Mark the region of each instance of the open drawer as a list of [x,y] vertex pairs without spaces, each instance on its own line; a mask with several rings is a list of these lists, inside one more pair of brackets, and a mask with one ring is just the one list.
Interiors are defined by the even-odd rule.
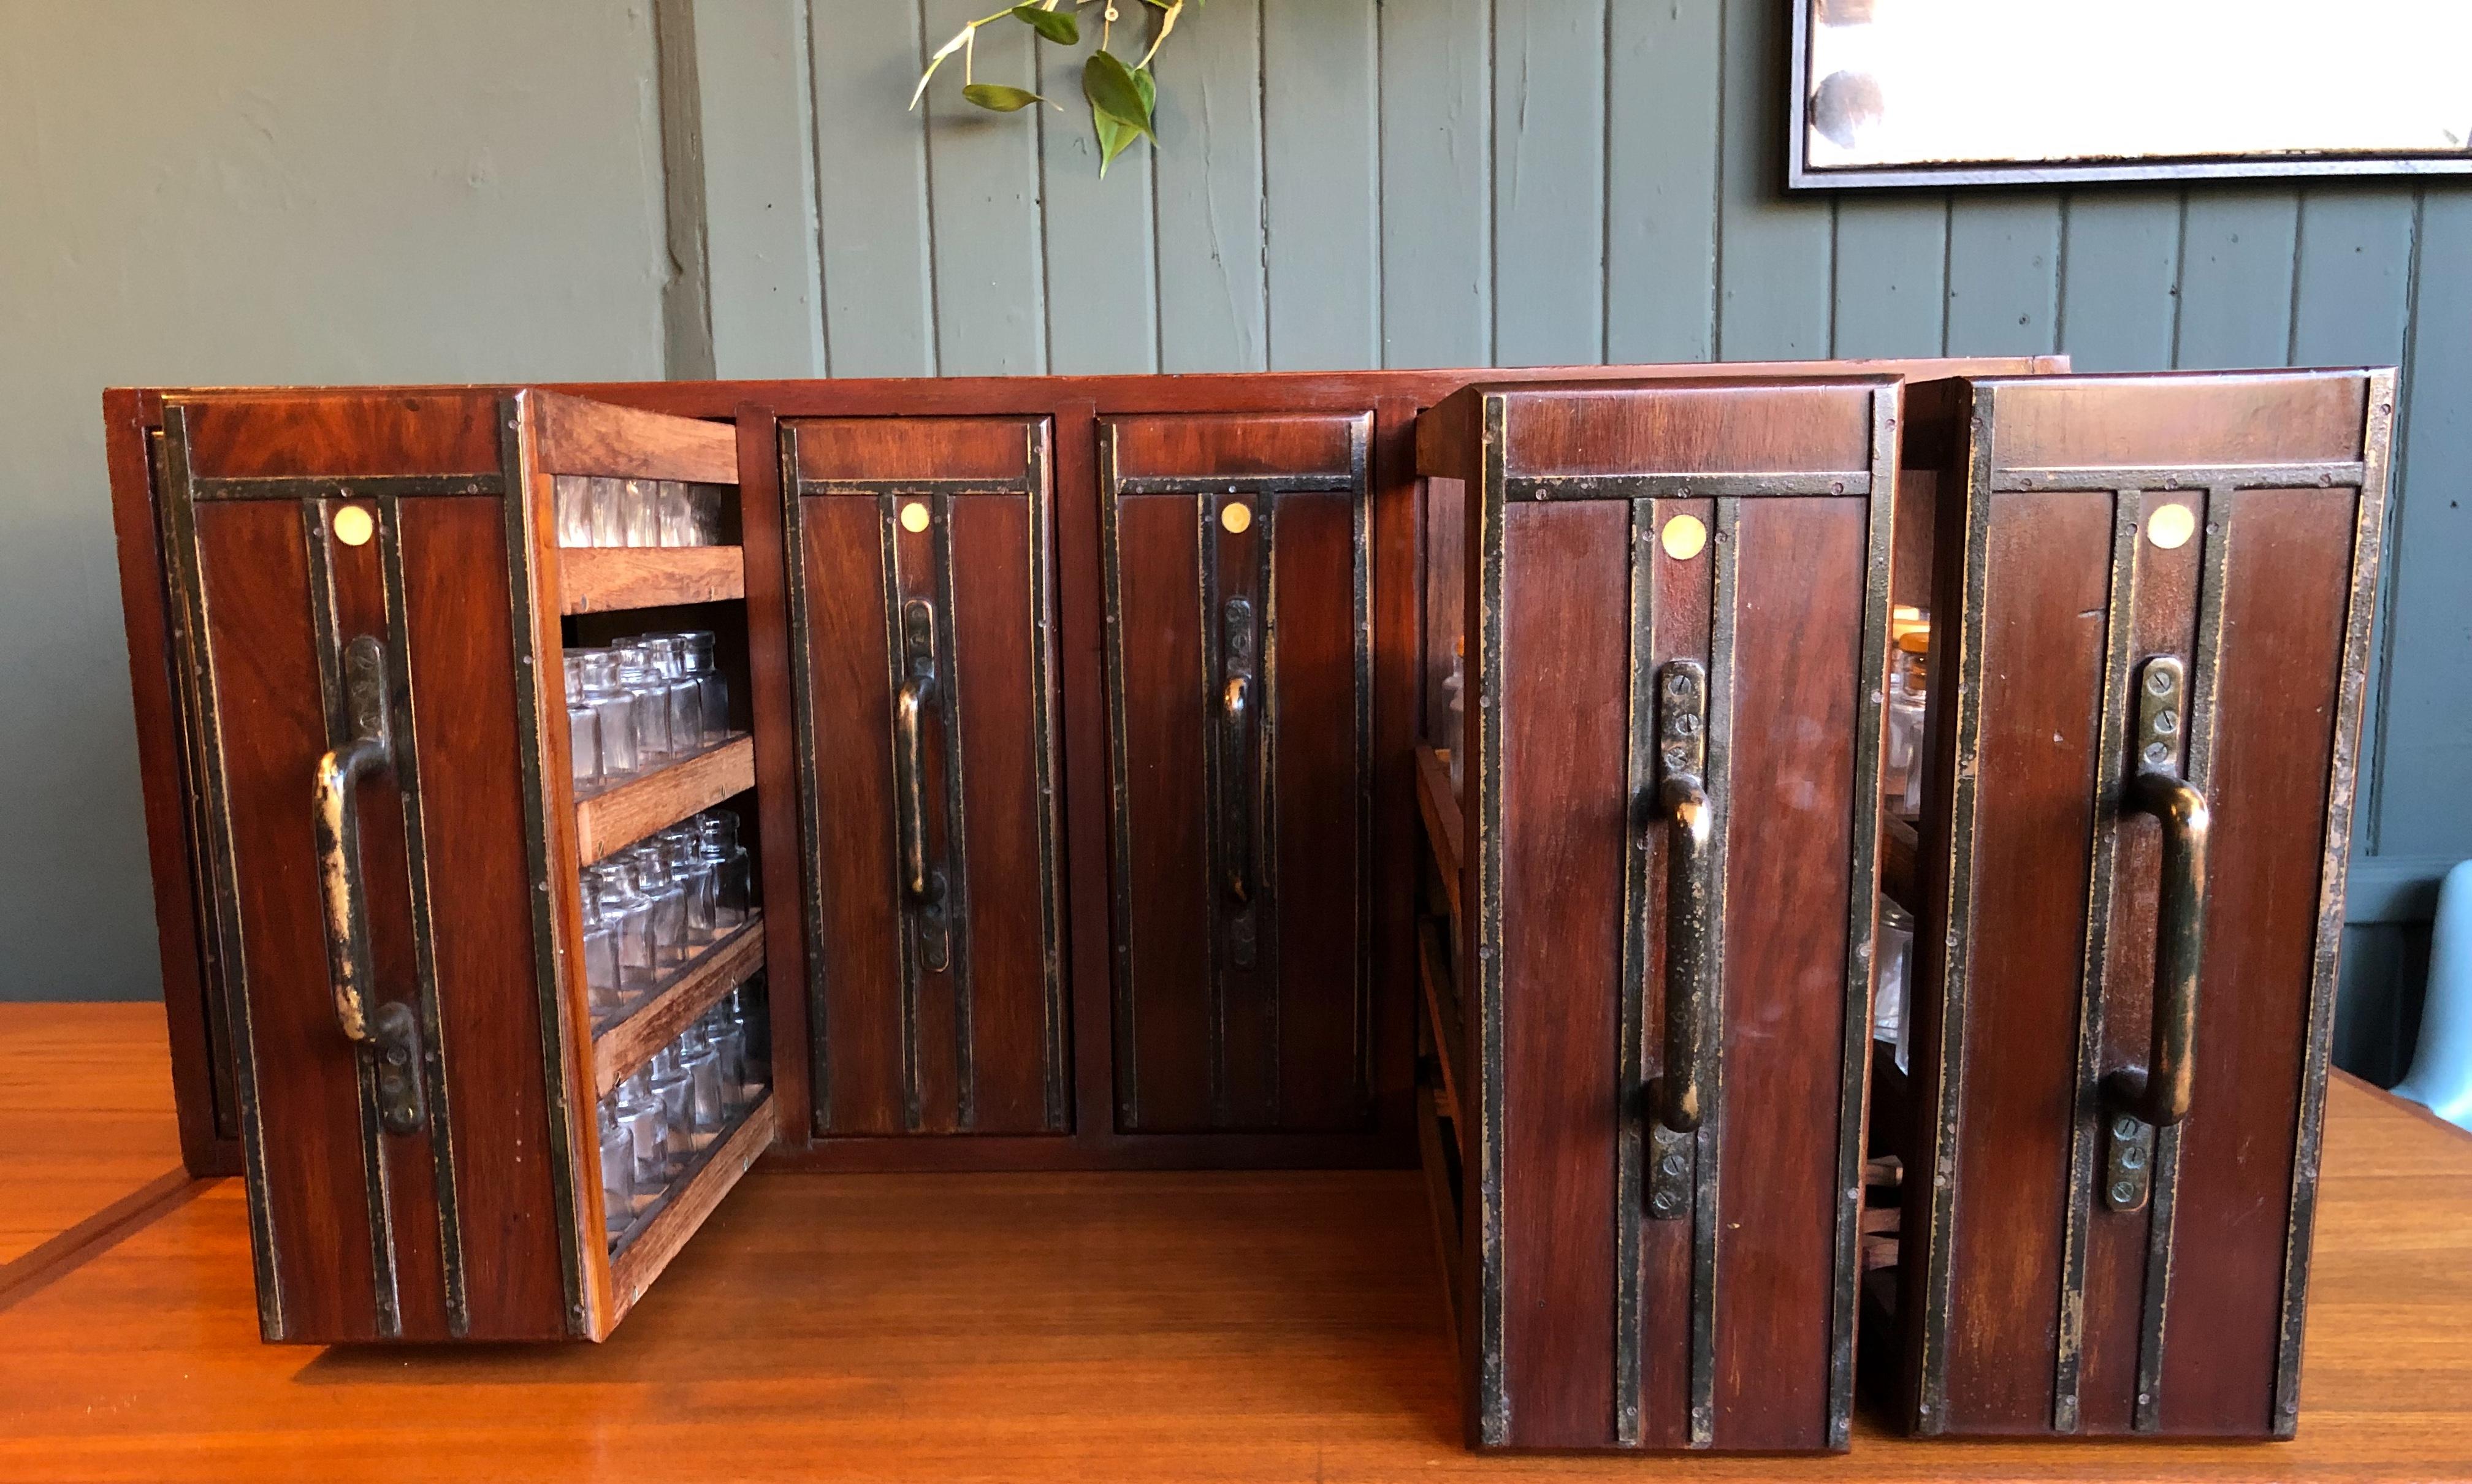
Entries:
[[[156,465],[213,936],[226,988],[263,1334],[291,1341],[604,1338],[772,1136],[750,808],[753,774],[732,429],[535,391],[210,395],[167,400]],[[601,773],[601,710],[560,691],[569,651],[648,628],[696,633],[698,660],[676,660],[662,705],[694,716]],[[585,868],[666,837],[666,866],[638,854],[625,889],[681,917],[644,938],[646,961],[618,979],[599,968],[611,936],[582,898]],[[634,536],[673,544],[597,549],[572,517],[594,492],[654,511]],[[674,1119],[617,1118],[630,1088],[680,1107]],[[736,802],[750,835],[677,829]],[[628,695],[653,695],[657,665]]]

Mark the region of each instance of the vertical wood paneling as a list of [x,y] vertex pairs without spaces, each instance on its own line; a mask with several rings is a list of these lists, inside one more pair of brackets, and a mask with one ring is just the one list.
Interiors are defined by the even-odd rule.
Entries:
[[[963,100],[955,72],[964,59],[958,55],[947,61],[922,106],[928,116],[927,164],[933,254],[938,363],[942,375],[1035,373],[1045,369],[1044,318],[1039,304],[1045,271],[1037,200],[1039,156],[1035,125],[1021,115],[992,114]],[[1034,35],[1026,25],[1007,19],[979,29],[975,73],[980,81],[1025,87],[1034,81]],[[931,51],[969,21],[988,13],[981,0],[919,0]],[[832,6],[835,14],[863,7]]]
[[1273,369],[1360,368],[1380,364],[1380,246],[1377,27],[1375,0],[1263,0],[1263,104],[1266,151],[1265,251],[1269,295],[1269,360]]
[[2238,189],[2191,191],[2182,234],[2180,312],[2175,364],[2182,367],[2229,368],[2281,365],[2288,352],[2297,213],[2295,193],[2289,189]]
[[1044,313],[1050,371],[1060,374],[1134,373],[1158,370],[1156,239],[1153,230],[1153,192],[1148,147],[1137,143],[1100,177],[1098,151],[1081,86],[1081,71],[1094,45],[1072,48],[1039,44],[1037,91],[1062,107],[1038,109],[1045,282]]
[[1494,364],[1519,365],[1593,363],[1602,359],[1604,328],[1605,0],[1494,0],[1493,153]]
[[1479,365],[1489,358],[1491,316],[1489,139],[1490,0],[1426,0],[1415,5],[1382,4],[1379,12],[1381,293],[1384,364],[1392,366]]
[[2163,369],[2171,365],[2177,311],[2182,198],[2179,193],[2150,190],[2096,191],[2074,194],[2065,213],[2059,314],[2059,347],[2080,371]]
[[1950,209],[1944,197],[1900,196],[1841,200],[1835,219],[1832,354],[1847,358],[1936,356],[1946,339],[1946,276]]
[[2472,584],[2462,573],[2472,550],[2472,281],[2463,271],[2472,261],[2472,192],[2452,185],[2428,187],[2422,210],[2411,344],[2414,370],[2405,392],[2401,468],[2408,483],[2392,515],[2381,727],[2374,755],[2377,854],[2464,857],[2472,847]]
[[[1190,7],[1156,68],[1160,86],[1154,177],[1160,370],[1260,370],[1267,365],[1267,292],[1265,268],[1259,0],[1216,0],[1198,11]],[[1136,143],[1122,163],[1134,166],[1147,146]]]
[[1716,354],[1725,360],[1815,358],[1827,355],[1830,341],[1833,209],[1826,199],[1786,199],[1782,190],[1785,125],[1776,93],[1787,72],[1788,9],[1774,0],[1723,0],[1724,52],[1720,81],[1722,103],[1719,296]]
[[2057,198],[2043,195],[2002,194],[1960,199],[1950,209],[1947,279],[1946,351],[1958,355],[2049,353],[2056,348],[2061,216]]
[[[901,111],[926,55],[915,8],[890,0],[877,4],[811,6],[809,20],[813,115],[815,121],[820,233],[825,305],[824,339],[829,373],[840,377],[936,374],[923,113]],[[701,82],[707,93],[733,83],[706,75]]]
[[1718,94],[1710,82],[1722,69],[1722,10],[1717,4],[1641,4],[1611,0],[1607,23],[1605,354],[1613,362],[1699,361],[1711,357],[1714,338],[1717,242]]
[[807,41],[802,0],[719,4],[703,0],[694,8],[698,76],[722,80],[726,85],[700,88],[707,259],[715,374],[724,378],[813,377],[825,371],[814,189],[813,130],[804,78]]
[[2408,187],[2311,186],[2301,196],[2295,253],[2293,327],[2289,361],[2297,365],[2394,365],[2405,356],[2416,201]]

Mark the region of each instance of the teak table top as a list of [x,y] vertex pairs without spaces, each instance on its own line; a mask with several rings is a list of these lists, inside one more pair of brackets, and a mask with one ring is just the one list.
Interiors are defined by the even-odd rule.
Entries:
[[2411,1479],[2472,1477],[2472,1140],[2360,1083],[2341,1078],[2330,1098],[2319,1239],[2299,1440],[2246,1446],[1914,1444],[1860,1422],[1852,1454],[1834,1458],[1579,1459],[1475,1456],[1460,1449],[1438,1269],[1418,1175],[1403,1171],[848,1176],[758,1170],[608,1342],[599,1347],[324,1351],[259,1345],[239,1183],[171,1184],[173,1138],[158,1015],[152,1007],[0,1005],[0,1229],[13,1260],[0,1266],[0,1479],[648,1479],[1365,1480],[1437,1477],[1771,1478]]

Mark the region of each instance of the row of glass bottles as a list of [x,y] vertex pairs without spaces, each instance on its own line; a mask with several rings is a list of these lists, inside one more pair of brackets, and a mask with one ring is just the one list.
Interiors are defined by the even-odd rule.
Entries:
[[555,515],[559,544],[562,547],[681,547],[721,545],[725,486],[678,482],[574,476],[554,477]]
[[597,1025],[625,1016],[671,981],[710,946],[743,927],[751,909],[751,863],[749,851],[738,842],[738,817],[716,808],[584,867],[581,877],[585,975],[592,1016]]
[[761,1099],[770,1082],[763,981],[760,976],[734,989],[600,1103],[599,1133],[607,1240],[613,1249],[630,1230],[654,1208],[701,1155]]
[[602,648],[569,648],[563,658],[573,775],[578,785],[618,780],[718,743],[728,737],[727,681],[715,668],[715,635],[707,630],[636,636]]

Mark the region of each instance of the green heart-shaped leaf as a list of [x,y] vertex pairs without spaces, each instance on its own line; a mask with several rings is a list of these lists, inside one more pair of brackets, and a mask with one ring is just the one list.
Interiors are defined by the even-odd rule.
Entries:
[[1044,101],[1040,96],[1020,88],[998,84],[983,84],[973,83],[964,87],[963,96],[966,101],[986,109],[1000,112],[1013,112],[1031,105]]
[[1100,175],[1103,179],[1109,165],[1140,136],[1137,130],[1093,105],[1092,113],[1095,135],[1102,151]]
[[1153,137],[1150,104],[1132,71],[1108,51],[1096,51],[1085,65],[1082,78],[1085,96],[1099,113],[1110,115],[1146,137]]
[[1032,27],[1044,40],[1071,46],[1079,41],[1078,23],[1074,15],[1068,12],[1042,9],[1034,0],[1029,0],[1011,9],[1010,15]]

